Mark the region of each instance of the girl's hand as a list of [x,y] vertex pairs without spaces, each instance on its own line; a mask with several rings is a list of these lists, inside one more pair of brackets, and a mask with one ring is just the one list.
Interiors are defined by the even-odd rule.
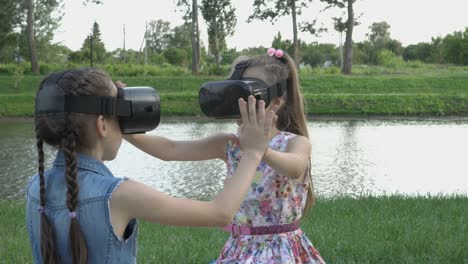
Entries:
[[246,103],[241,97],[239,100],[239,106],[242,122],[242,124],[239,129],[239,138],[240,146],[243,152],[251,152],[263,156],[266,151],[267,151],[271,135],[271,132],[275,117],[275,109],[265,113],[265,102],[261,100],[258,104],[258,114],[256,108],[256,100],[253,96],[249,96],[248,101],[248,108]]

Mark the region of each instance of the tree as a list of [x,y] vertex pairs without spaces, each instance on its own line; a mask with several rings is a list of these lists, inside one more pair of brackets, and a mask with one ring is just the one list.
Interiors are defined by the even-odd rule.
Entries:
[[302,46],[303,62],[313,67],[316,67],[324,64],[325,62],[330,61],[333,63],[337,62],[339,58],[339,55],[335,45],[331,44],[325,44],[311,43],[307,45]]
[[186,51],[186,50],[174,47],[168,47],[163,53],[164,56],[169,63],[173,65],[183,66],[187,66],[187,59],[188,55]]
[[417,43],[419,44],[415,44],[407,46],[404,50],[402,54],[402,56],[405,61],[418,60],[425,62],[430,62],[431,53],[432,51],[432,47],[430,43]]
[[226,48],[226,37],[233,35],[235,27],[237,20],[235,14],[235,8],[232,7],[229,0],[202,0],[201,12],[207,24],[208,29],[209,47],[210,52],[214,55],[216,62],[216,68],[219,72],[219,66],[221,59],[221,54]]
[[464,32],[460,31],[457,31],[452,34],[448,34],[443,40],[442,47],[443,55],[446,62],[451,63],[458,65],[468,65],[468,27],[466,27]]
[[343,18],[341,17],[334,17],[332,18],[334,21],[334,29],[338,32],[340,33],[339,51],[340,57],[340,69],[343,69],[343,53],[342,36],[343,32],[345,32],[347,27],[347,23],[345,22],[343,22]]
[[298,32],[298,28],[303,32],[308,32],[314,35],[325,30],[322,28],[318,29],[315,27],[316,21],[301,23],[303,24],[298,24],[297,20],[297,16],[302,14],[302,8],[307,8],[309,3],[313,0],[287,0],[289,1],[281,0],[255,0],[253,4],[254,9],[254,13],[248,17],[248,22],[250,22],[254,19],[264,20],[268,20],[272,23],[276,22],[279,17],[283,16],[292,15],[293,33],[293,57],[297,67],[300,61],[299,50]]
[[[38,54],[36,42],[40,42],[44,48],[50,48],[50,42],[53,38],[54,31],[58,28],[60,22],[63,15],[59,7],[63,6],[63,0],[26,0],[22,1],[18,0],[18,7],[20,11],[18,17],[18,25],[23,29],[22,32],[25,32],[26,36],[31,63],[31,69],[33,73],[37,74],[39,73]],[[83,0],[83,4],[91,3],[100,4],[101,0]],[[51,14],[57,14],[54,16]]]
[[92,44],[92,60],[99,63],[104,63],[107,54],[106,51],[105,46],[101,39],[101,34],[99,26],[100,25],[96,22],[93,23],[92,31],[90,35],[93,38],[87,37],[84,41],[81,50],[81,60],[83,61],[91,57],[91,42]]
[[172,29],[172,34],[169,35],[169,39],[168,44],[171,47],[173,47],[181,49],[191,49],[191,25],[186,23],[183,24]]
[[[48,45],[52,39],[54,32],[58,27],[63,14],[58,9],[61,5],[61,0],[26,0],[18,2],[18,7],[20,11],[18,14],[18,24],[26,36],[28,51],[31,63],[31,69],[34,74],[39,74],[38,55],[38,47],[48,48]],[[50,15],[52,14],[57,14],[54,16]]]
[[443,41],[442,37],[438,37],[434,38],[434,36],[431,40],[431,45],[432,49],[430,59],[431,62],[439,64],[445,63],[444,59],[443,48]]
[[355,17],[353,4],[358,0],[320,0],[328,4],[328,5],[325,9],[333,7],[337,7],[341,9],[347,9],[347,19],[343,22],[344,19],[339,18],[335,20],[335,29],[342,30],[346,31],[346,38],[345,42],[343,59],[342,64],[342,70],[341,68],[343,74],[352,74],[353,49],[353,42],[352,37],[354,26],[358,25],[357,19]]
[[16,48],[17,38],[18,38],[17,34],[12,30],[15,26],[18,13],[17,1],[11,0],[0,0],[0,7],[1,5],[0,14],[0,61],[13,61],[13,53]]
[[369,33],[365,35],[369,37],[369,40],[375,47],[380,48],[384,48],[389,41],[391,40],[390,35],[390,31],[389,33],[390,26],[387,22],[383,21],[381,22],[375,22],[368,28],[372,31]]
[[170,22],[165,21],[161,20],[151,21],[148,23],[148,27],[146,36],[147,46],[151,52],[161,53],[168,47],[170,39],[172,34],[170,26]]
[[378,64],[379,58],[378,60],[379,55],[383,50],[387,50],[391,52],[396,56],[400,56],[403,52],[403,48],[401,42],[390,37],[390,31],[389,33],[390,26],[387,22],[383,21],[384,22],[375,22],[369,27],[370,33],[366,34],[369,40],[357,44],[358,48],[365,54],[364,62],[372,64]]
[[32,0],[28,0],[26,1],[27,5],[27,31],[26,29],[30,57],[31,65],[31,70],[33,74],[39,74],[39,68],[37,56],[36,41],[35,37],[34,22],[35,21],[34,16],[34,1]]
[[177,6],[185,6],[186,8],[184,19],[187,25],[191,19],[190,26],[191,24],[191,34],[192,56],[192,74],[196,75],[199,73],[200,63],[200,39],[199,34],[198,11],[198,5],[197,0],[192,0],[192,5],[189,4],[188,0],[178,0]]
[[283,40],[280,32],[278,32],[276,36],[273,39],[272,43],[272,47],[276,48],[277,49],[281,49],[291,54],[293,54],[293,50],[294,48],[293,43],[289,40]]
[[15,19],[17,14],[17,6],[16,1],[12,0],[0,0],[0,6],[2,7],[0,10],[0,47],[3,47],[3,45],[10,37],[14,32],[13,33],[13,28],[15,23]]

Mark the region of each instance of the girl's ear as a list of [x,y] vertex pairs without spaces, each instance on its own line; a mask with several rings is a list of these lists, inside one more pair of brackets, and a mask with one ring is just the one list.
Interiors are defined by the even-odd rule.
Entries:
[[106,120],[102,115],[98,115],[95,122],[96,130],[98,137],[101,138],[106,137],[109,128]]

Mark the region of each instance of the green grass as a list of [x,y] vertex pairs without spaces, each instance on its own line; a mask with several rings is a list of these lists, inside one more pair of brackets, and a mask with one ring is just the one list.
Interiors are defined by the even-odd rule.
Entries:
[[[322,70],[301,69],[300,79],[304,96],[307,102],[307,115],[407,115],[411,116],[420,115],[468,115],[468,67],[441,66],[427,65],[422,64],[419,68],[394,69],[388,72],[382,67],[367,67],[359,66],[355,67],[356,74],[349,76],[343,76],[339,74],[328,74]],[[131,86],[151,86],[156,88],[161,97],[162,114],[167,116],[181,115],[196,116],[202,114],[198,104],[198,91],[202,83],[209,81],[220,80],[226,77],[220,76],[193,76],[185,74],[178,76],[140,76],[134,77],[128,76],[114,77],[115,80],[120,80]],[[14,88],[14,80],[12,76],[0,75],[0,116],[31,116],[33,112],[34,93],[43,76],[37,76],[25,75],[21,81],[18,88]],[[371,71],[378,72],[373,75]]]
[[[455,196],[451,197],[408,197],[396,196],[375,197],[319,199],[316,206],[302,222],[302,228],[328,263],[468,263],[468,197]],[[158,225],[141,221],[139,241],[138,263],[207,263],[216,258],[227,237],[226,233],[213,228],[178,228]],[[0,231],[0,259],[6,263],[31,263],[31,253],[25,224],[24,205],[22,201],[0,201],[0,221],[2,227]]]

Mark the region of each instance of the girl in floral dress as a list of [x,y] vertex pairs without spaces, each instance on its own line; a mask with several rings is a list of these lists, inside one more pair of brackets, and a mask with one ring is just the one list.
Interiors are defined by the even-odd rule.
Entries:
[[[325,263],[319,253],[298,225],[303,215],[314,203],[313,189],[310,171],[310,160],[311,146],[306,125],[303,102],[294,61],[283,51],[270,48],[267,54],[251,58],[239,58],[234,65],[250,60],[241,75],[242,79],[260,79],[272,87],[283,81],[287,80],[287,89],[283,95],[271,101],[265,111],[277,111],[277,117],[272,128],[272,136],[269,146],[258,168],[250,189],[233,221],[223,229],[231,234],[215,263],[279,264],[292,263]],[[131,136],[127,138],[131,143],[153,156],[167,160],[202,160],[220,158],[227,163],[227,175],[226,182],[230,182],[231,176],[236,170],[243,153],[243,147],[232,134],[217,134],[201,140],[185,141],[173,141],[159,136],[139,135]],[[238,120],[239,130],[244,129],[242,121]],[[234,66],[231,75],[236,71]]]

